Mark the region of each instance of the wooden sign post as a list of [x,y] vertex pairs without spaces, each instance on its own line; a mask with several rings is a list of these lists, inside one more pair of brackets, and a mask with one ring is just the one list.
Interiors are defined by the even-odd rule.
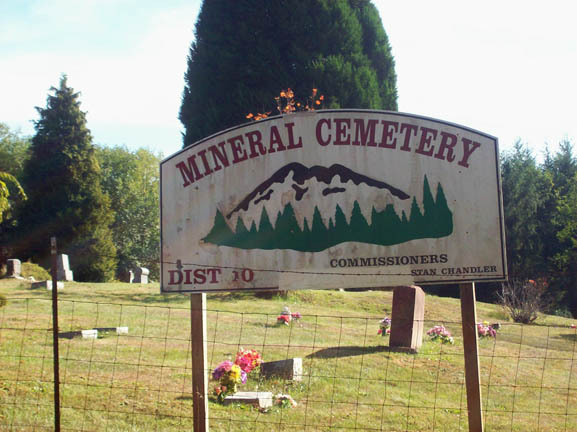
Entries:
[[209,430],[208,407],[208,383],[207,372],[208,368],[207,355],[206,298],[206,294],[201,293],[199,294],[191,294],[191,346],[192,368],[192,383],[194,432],[206,432]]
[[480,370],[478,347],[477,320],[476,316],[475,295],[475,287],[474,283],[460,284],[460,290],[463,338],[465,366],[465,380],[467,396],[467,400],[469,427],[469,432],[483,432],[482,400],[481,395]]

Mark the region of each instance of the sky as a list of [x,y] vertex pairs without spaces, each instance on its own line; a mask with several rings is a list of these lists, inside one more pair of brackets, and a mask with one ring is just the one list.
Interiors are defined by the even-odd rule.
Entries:
[[[577,140],[577,33],[573,28],[577,7],[571,0],[550,0],[546,2],[487,0],[483,2],[460,0],[420,0],[408,1],[374,0],[389,38],[396,65],[399,111],[452,122],[496,136],[499,140],[501,151],[507,151],[519,139],[530,147],[539,158],[547,145],[554,152],[562,139]],[[50,87],[58,85],[61,74],[68,74],[68,84],[81,93],[80,100],[96,144],[111,146],[124,145],[133,150],[144,148],[168,156],[182,148],[182,126],[178,119],[187,57],[201,0],[0,0],[0,121],[24,135],[34,134],[33,121],[39,119],[35,107],[45,107]]]

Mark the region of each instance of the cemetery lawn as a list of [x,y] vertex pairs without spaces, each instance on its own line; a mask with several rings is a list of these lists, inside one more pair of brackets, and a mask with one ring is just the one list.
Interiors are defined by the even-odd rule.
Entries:
[[[241,390],[258,390],[290,394],[298,404],[295,408],[274,407],[266,412],[242,405],[224,406],[209,401],[210,431],[336,431],[340,430],[441,431],[468,430],[459,300],[426,295],[425,330],[443,323],[456,338],[453,346],[425,340],[418,355],[388,351],[388,337],[377,336],[380,318],[391,315],[392,291],[345,292],[333,291],[293,291],[285,298],[263,299],[239,292],[208,295],[208,362],[211,369],[227,358],[233,360],[238,346],[258,350],[266,362],[302,356],[304,373],[301,383],[275,379],[263,380],[251,375]],[[163,431],[192,429],[189,300],[185,294],[160,295],[158,285],[75,283],[68,282],[59,294],[60,331],[67,332],[96,328],[129,327],[126,336],[104,331],[99,339],[60,339],[62,419],[62,430]],[[541,315],[534,325],[519,325],[509,322],[499,306],[477,302],[478,320],[503,324],[496,339],[480,339],[482,386],[486,431],[577,430],[577,366],[575,358],[576,330],[570,327],[575,321],[561,317]],[[44,290],[31,290],[28,282],[0,279],[0,291],[9,301],[0,311],[0,426],[10,430],[39,430],[52,428],[52,373],[51,292]],[[276,318],[285,305],[303,318],[290,326],[276,326]],[[217,384],[211,380],[208,392]]]

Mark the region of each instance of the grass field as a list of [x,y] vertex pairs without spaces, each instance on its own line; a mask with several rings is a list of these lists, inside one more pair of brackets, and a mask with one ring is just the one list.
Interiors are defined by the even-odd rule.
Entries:
[[[209,406],[211,431],[313,431],[368,430],[399,431],[468,431],[459,300],[426,296],[425,329],[443,323],[455,336],[455,345],[443,345],[426,339],[418,355],[388,351],[388,339],[377,335],[379,320],[391,312],[392,292],[294,291],[286,298],[260,299],[247,294],[216,294],[208,296],[208,360],[211,368],[234,356],[239,347],[257,349],[266,361],[303,357],[304,373],[302,383],[251,376],[241,390],[258,390],[289,394],[299,403],[295,408],[274,407],[266,412],[242,405],[222,406],[211,400]],[[158,285],[100,284],[67,283],[59,295],[60,332],[97,328],[128,326],[129,334],[103,333],[99,339],[60,338],[62,430],[121,431],[170,431],[192,429],[189,300],[185,295],[160,295]],[[572,320],[544,315],[531,327],[508,323],[499,306],[477,303],[478,320],[503,323],[496,339],[480,339],[483,401],[486,431],[577,431],[577,397],[576,330],[571,328]],[[0,310],[0,430],[51,430],[53,423],[52,344],[50,291],[31,290],[27,282],[0,279],[0,293],[8,297],[8,304]],[[276,317],[285,305],[302,314],[303,320],[290,326],[276,326]]]

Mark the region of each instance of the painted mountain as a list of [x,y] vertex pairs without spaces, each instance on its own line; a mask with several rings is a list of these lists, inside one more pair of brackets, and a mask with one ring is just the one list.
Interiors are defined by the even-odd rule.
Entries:
[[[387,246],[403,243],[414,239],[439,238],[450,235],[453,230],[453,219],[440,182],[434,199],[426,175],[423,184],[423,197],[421,206],[405,192],[386,183],[355,172],[347,167],[337,164],[328,167],[318,166],[307,167],[298,163],[291,163],[280,169],[243,198],[229,213],[217,210],[213,227],[202,241],[217,245],[245,249],[288,249],[306,252],[318,252],[344,242],[359,242]],[[363,202],[372,204],[363,206],[357,201],[346,196],[364,197]]]

